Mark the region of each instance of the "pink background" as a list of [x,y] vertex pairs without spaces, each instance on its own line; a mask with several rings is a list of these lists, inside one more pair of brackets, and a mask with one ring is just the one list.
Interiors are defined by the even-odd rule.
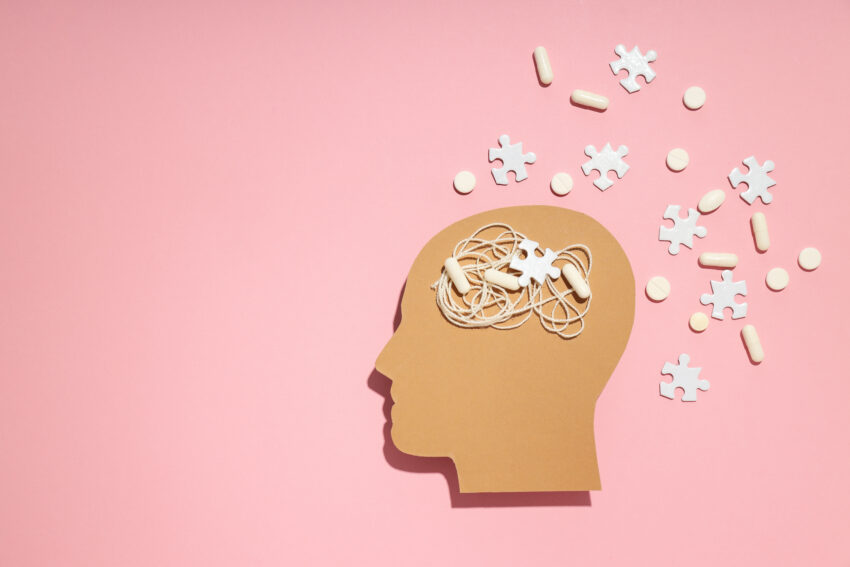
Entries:
[[[303,564],[850,565],[850,382],[847,378],[847,171],[849,3],[833,1],[791,3],[515,2],[331,3],[209,2],[6,2],[0,12],[0,566],[298,565]],[[415,254],[434,233],[463,216],[502,205],[557,204],[589,213],[614,231],[632,260],[639,289],[633,339],[597,407],[596,431],[603,490],[589,494],[452,496],[453,471],[447,461],[411,459],[384,445],[387,380],[372,372],[374,360],[392,332],[399,292]],[[689,332],[686,321],[717,272],[697,268],[696,255],[705,250],[737,251],[742,259],[735,276],[748,280],[750,313],[744,321],[714,321],[703,336]],[[725,188],[728,202],[704,220],[709,236],[673,258],[656,238],[662,212],[670,202],[692,206],[710,188]],[[746,206],[724,177],[748,155],[776,161],[774,204]],[[486,154],[504,132],[539,155],[527,181],[503,188],[491,181]],[[712,385],[693,405],[659,398],[660,367],[687,351]],[[607,67],[617,43],[658,50],[657,81],[629,96]],[[579,172],[585,144],[628,144],[630,172],[604,194]],[[768,357],[760,367],[749,364],[738,333],[744,322],[757,325]],[[765,255],[755,253],[747,221],[754,210],[767,211],[773,245]],[[612,107],[603,114],[572,107],[567,98],[574,87],[609,95]],[[549,89],[538,86],[530,54],[538,43],[547,46],[556,77]],[[665,274],[674,286],[669,301],[652,305],[641,287],[654,274]],[[824,252],[822,268],[807,274],[794,264],[798,250],[811,244]],[[780,294],[767,291],[762,278],[773,265],[788,268],[792,284]],[[549,177],[561,169],[573,175],[577,187],[563,199],[548,191]],[[479,186],[467,197],[453,192],[450,181],[461,168],[475,172]],[[686,86],[703,85],[709,103],[696,113],[679,102]],[[687,148],[692,165],[677,175],[663,165],[668,149]]]

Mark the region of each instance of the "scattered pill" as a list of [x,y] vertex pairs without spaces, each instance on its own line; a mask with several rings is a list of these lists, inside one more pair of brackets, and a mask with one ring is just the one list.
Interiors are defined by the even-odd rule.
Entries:
[[578,270],[572,263],[568,263],[563,266],[562,271],[564,277],[566,281],[575,292],[578,297],[582,299],[587,299],[590,295],[590,288],[587,283]]
[[755,212],[751,218],[751,225],[756,247],[761,253],[767,251],[770,245],[770,241],[767,223],[765,215],[761,212]]
[[515,291],[519,289],[519,281],[518,277],[490,268],[485,271],[484,278],[487,282],[494,284],[511,291]]
[[554,175],[550,184],[551,190],[557,195],[562,196],[567,194],[573,189],[573,179],[568,173],[560,172]]
[[666,160],[667,166],[672,170],[678,172],[684,170],[689,163],[689,157],[687,152],[681,148],[675,148],[668,153]]
[[766,280],[766,284],[771,290],[780,291],[787,287],[790,279],[787,270],[777,267],[772,269],[767,273]]
[[582,90],[576,89],[571,94],[571,101],[578,105],[598,109],[603,111],[607,109],[609,102],[608,98],[602,95]]
[[698,259],[700,265],[706,267],[718,267],[731,269],[735,267],[738,262],[737,254],[731,253],[706,252],[701,254]]
[[453,182],[455,190],[462,194],[468,194],[475,188],[476,180],[474,174],[468,171],[462,171],[457,173]]
[[662,276],[654,276],[647,282],[646,291],[647,296],[652,300],[658,302],[665,300],[669,295],[671,290],[671,286],[668,280]]
[[552,70],[546,49],[542,45],[535,48],[534,53],[533,53],[539,81],[544,85],[550,85],[553,79],[553,74]]
[[725,200],[725,192],[721,190],[717,189],[716,190],[712,190],[705,194],[700,200],[698,204],[698,209],[700,213],[706,214],[714,211],[720,207]]
[[701,312],[696,312],[691,315],[689,321],[689,325],[692,330],[696,332],[702,332],[708,328],[709,322],[709,318],[705,313]]
[[446,272],[457,290],[461,295],[465,295],[469,291],[471,287],[460,265],[454,257],[448,257],[444,264]]
[[819,267],[822,259],[821,254],[818,249],[811,247],[807,247],[801,251],[798,258],[798,262],[801,268],[808,271],[812,271]]
[[683,101],[686,107],[692,110],[696,110],[702,107],[706,101],[706,93],[701,87],[693,86],[686,90],[683,97]]
[[764,352],[755,328],[753,325],[748,324],[743,327],[741,333],[750,358],[752,362],[757,364],[762,362],[764,359]]

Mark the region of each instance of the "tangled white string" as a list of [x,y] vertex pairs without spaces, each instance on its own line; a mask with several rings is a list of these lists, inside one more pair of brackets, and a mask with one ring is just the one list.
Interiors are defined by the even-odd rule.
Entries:
[[[493,223],[482,227],[456,245],[452,255],[457,260],[472,288],[461,297],[453,290],[452,281],[443,269],[439,280],[431,286],[436,292],[436,301],[442,313],[451,323],[464,328],[492,327],[505,330],[518,328],[533,315],[537,315],[546,330],[566,339],[577,337],[584,329],[584,319],[590,307],[592,295],[582,302],[577,301],[572,288],[561,278],[546,278],[544,286],[531,279],[529,285],[512,292],[485,280],[484,273],[489,268],[507,273],[511,259],[522,252],[518,246],[526,237],[505,223]],[[557,251],[552,265],[560,269],[567,263],[572,263],[587,282],[593,258],[588,247],[582,244],[574,244]]]

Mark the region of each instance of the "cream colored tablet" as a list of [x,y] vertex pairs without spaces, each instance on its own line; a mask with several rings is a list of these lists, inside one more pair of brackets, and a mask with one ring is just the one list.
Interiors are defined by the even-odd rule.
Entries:
[[484,275],[484,279],[488,282],[514,292],[519,289],[519,281],[518,277],[490,268],[485,271]]
[[738,257],[733,253],[706,252],[699,255],[699,265],[706,267],[734,268],[738,262]]
[[454,187],[459,193],[466,194],[470,193],[475,188],[476,180],[474,174],[468,171],[461,171],[454,177]]
[[811,247],[807,247],[800,252],[798,262],[801,268],[808,271],[818,268],[822,259],[821,254],[818,249]]
[[787,287],[790,280],[788,272],[782,268],[777,267],[772,269],[767,273],[766,280],[766,284],[771,290],[780,291]]
[[667,166],[672,170],[677,172],[685,169],[689,163],[689,155],[683,148],[675,148],[668,153],[666,160]]
[[725,200],[725,192],[721,190],[717,189],[708,192],[701,198],[698,204],[698,209],[700,213],[706,214],[714,211],[720,207]]
[[582,90],[575,89],[570,96],[573,103],[586,107],[594,108],[600,110],[606,110],[609,104],[608,98],[602,95]]
[[709,322],[709,317],[705,313],[701,312],[696,312],[691,315],[689,321],[689,325],[692,330],[696,332],[702,332],[708,328]]
[[590,288],[587,283],[578,270],[573,264],[568,263],[563,266],[562,271],[564,277],[569,286],[573,289],[578,297],[582,299],[587,299],[590,295]]
[[669,295],[671,290],[671,286],[668,280],[662,276],[654,276],[646,283],[646,293],[649,298],[654,301],[664,301]]
[[551,181],[550,186],[551,190],[557,195],[562,196],[567,194],[573,189],[573,179],[568,173],[560,172],[554,175]]
[[448,257],[445,261],[444,265],[447,274],[452,281],[459,294],[464,295],[469,291],[471,287],[462,269],[457,261],[454,257]]
[[683,97],[683,101],[686,107],[692,110],[696,110],[702,107],[706,101],[706,93],[701,87],[693,86],[686,90]]
[[550,85],[553,79],[553,74],[552,70],[546,49],[542,46],[538,46],[534,51],[533,54],[539,80],[543,85]]
[[764,352],[758,335],[754,326],[749,324],[744,326],[741,332],[744,342],[750,358],[755,363],[761,363],[764,359]]
[[770,241],[767,223],[765,215],[760,212],[755,212],[751,218],[751,225],[756,248],[762,252],[767,251],[770,245]]

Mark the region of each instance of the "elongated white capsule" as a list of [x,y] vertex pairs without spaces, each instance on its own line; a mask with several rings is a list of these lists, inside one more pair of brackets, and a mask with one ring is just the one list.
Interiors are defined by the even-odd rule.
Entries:
[[578,105],[603,110],[607,109],[609,102],[608,98],[602,95],[578,89],[572,92],[571,97],[572,102]]
[[564,277],[569,286],[573,289],[578,297],[582,299],[585,299],[590,296],[590,288],[589,286],[576,267],[572,263],[568,263],[563,266],[562,271]]
[[765,215],[761,212],[755,212],[751,218],[751,225],[756,247],[760,252],[767,251],[770,245],[770,241],[767,223]]
[[741,333],[744,342],[750,358],[752,362],[758,364],[764,360],[764,352],[758,335],[754,326],[749,324],[743,327]]
[[516,276],[509,274],[490,268],[485,271],[484,276],[485,281],[511,291],[515,291],[519,289],[519,281]]
[[708,192],[701,198],[698,204],[698,209],[700,213],[706,214],[712,212],[721,206],[725,199],[725,192],[721,190],[717,189]]
[[734,268],[738,262],[738,257],[733,253],[706,252],[699,255],[699,264],[706,267],[711,267]]
[[546,49],[542,45],[535,48],[533,53],[538,76],[540,82],[545,85],[549,85],[553,79],[553,74],[552,70]]
[[446,272],[457,290],[461,295],[465,295],[471,288],[470,284],[458,262],[453,256],[446,259],[444,264]]

